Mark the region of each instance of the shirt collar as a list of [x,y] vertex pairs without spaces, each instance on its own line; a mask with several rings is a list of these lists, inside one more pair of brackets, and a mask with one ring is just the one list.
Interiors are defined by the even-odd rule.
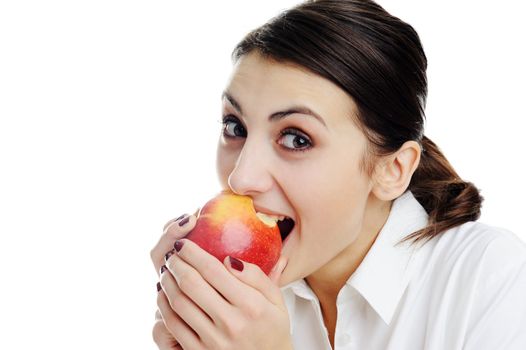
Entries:
[[[406,236],[425,227],[428,221],[428,215],[424,209],[409,190],[393,202],[388,219],[379,233],[374,243],[358,268],[345,284],[357,290],[386,323],[389,324],[409,282],[413,269],[411,258],[417,246],[412,246],[408,242],[394,246]],[[316,298],[313,292],[303,278],[282,287],[285,298],[290,306],[294,308],[294,295],[305,299],[312,300]]]
[[296,296],[311,300],[313,300],[316,298],[314,294],[310,289],[303,278],[292,282],[282,287],[281,288],[282,294],[289,313],[290,329],[291,335],[294,331],[295,325],[294,318],[296,306]]
[[414,266],[411,261],[418,246],[406,242],[396,245],[406,236],[425,227],[428,222],[428,215],[424,209],[409,190],[394,201],[387,220],[369,251],[355,273],[348,279],[347,284],[353,287],[365,298],[372,308],[376,311],[386,324],[389,324],[411,278]]

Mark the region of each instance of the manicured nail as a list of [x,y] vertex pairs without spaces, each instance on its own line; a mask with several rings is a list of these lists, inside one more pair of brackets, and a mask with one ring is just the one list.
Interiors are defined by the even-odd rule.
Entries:
[[231,256],[229,257],[230,261],[230,264],[232,268],[239,271],[243,271],[244,267],[244,266],[243,262]]
[[161,266],[160,270],[160,274],[164,273],[167,269],[168,268],[164,265],[162,266]]
[[188,223],[190,218],[188,215],[187,217],[182,220],[179,222],[179,226],[181,227]]
[[172,221],[177,221],[188,215],[189,214],[184,213],[186,214],[184,214],[177,218]]
[[180,251],[184,244],[184,241],[178,240],[177,240],[174,245],[174,249],[178,252]]
[[173,249],[171,250],[165,254],[165,257],[164,258],[166,263],[170,257],[176,252]]
[[158,282],[157,285],[157,292],[159,292],[162,288],[160,282]]

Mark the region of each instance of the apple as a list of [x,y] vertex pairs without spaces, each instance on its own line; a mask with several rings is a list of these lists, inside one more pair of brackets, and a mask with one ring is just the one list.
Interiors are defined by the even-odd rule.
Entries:
[[251,197],[239,195],[228,191],[223,191],[207,202],[199,212],[195,226],[185,238],[193,241],[206,251],[223,262],[226,256],[231,256],[250,263],[257,264],[267,276],[279,258],[282,246],[280,231],[277,223],[278,217],[256,212]]

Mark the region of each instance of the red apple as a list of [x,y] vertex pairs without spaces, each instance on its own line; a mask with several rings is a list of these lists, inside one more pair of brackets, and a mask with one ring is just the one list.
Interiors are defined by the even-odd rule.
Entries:
[[223,191],[204,205],[199,212],[196,225],[186,237],[223,262],[228,255],[257,265],[268,275],[279,258],[282,246],[281,236],[277,222],[277,218],[261,213],[256,213],[251,197],[238,195],[227,191]]

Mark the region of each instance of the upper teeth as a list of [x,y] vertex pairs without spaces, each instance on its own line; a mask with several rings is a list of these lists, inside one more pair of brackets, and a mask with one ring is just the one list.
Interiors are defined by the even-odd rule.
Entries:
[[259,214],[263,214],[272,219],[276,221],[276,222],[278,221],[282,221],[287,217],[285,216],[274,215],[262,213],[257,213]]

